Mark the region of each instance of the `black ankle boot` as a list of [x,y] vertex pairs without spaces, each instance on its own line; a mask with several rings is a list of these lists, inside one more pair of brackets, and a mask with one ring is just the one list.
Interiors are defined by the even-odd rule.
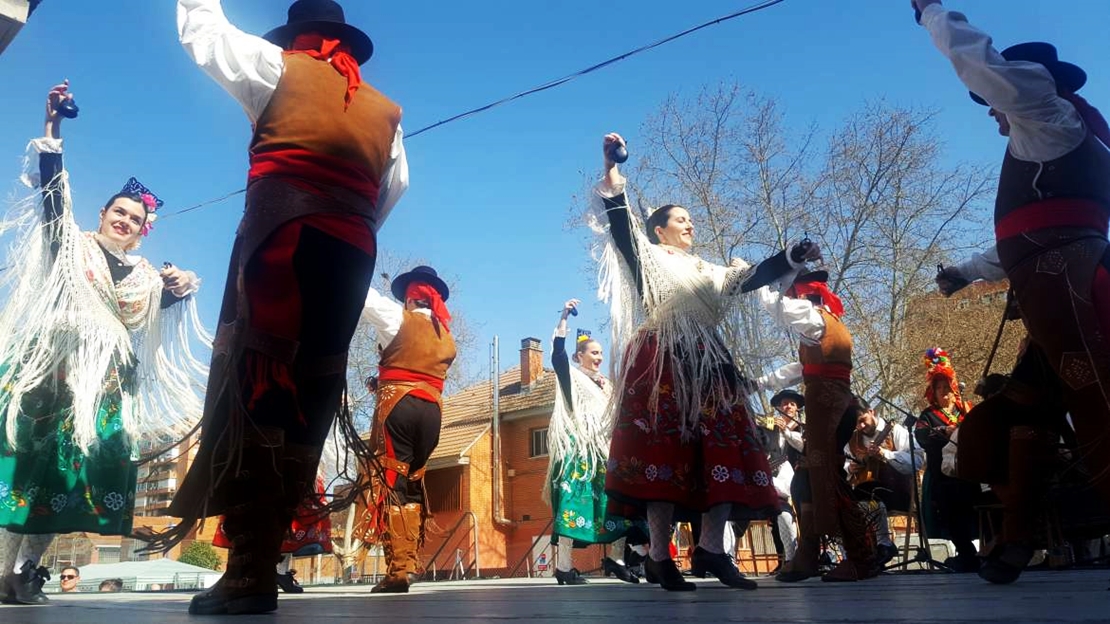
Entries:
[[714,576],[724,584],[730,587],[748,590],[756,590],[758,586],[756,582],[744,577],[735,566],[725,553],[714,554],[698,546],[695,550],[691,559],[691,573],[700,578],[704,578],[708,575]]
[[1011,543],[1004,543],[995,547],[977,572],[981,578],[995,584],[1009,584],[1016,581],[1033,556],[1033,549],[1025,544]]
[[28,560],[23,565],[19,574],[11,573],[4,576],[3,581],[6,587],[7,602],[28,605],[39,605],[48,603],[49,599],[41,590],[45,582],[50,579],[49,571],[44,567],[35,567],[32,561]]
[[285,573],[277,575],[277,585],[284,593],[303,593],[304,591],[303,587],[299,584],[295,578],[295,572],[291,570]]
[[555,577],[559,585],[577,585],[588,584],[587,580],[581,576],[579,572],[576,568],[573,568],[566,572],[556,569],[555,573]]
[[622,581],[632,583],[639,583],[639,579],[625,566],[606,556],[602,560],[603,575],[607,577],[611,574]]
[[668,559],[661,561],[655,561],[649,557],[645,562],[645,571],[648,581],[657,583],[664,589],[668,591],[693,591],[697,589],[695,584],[685,580],[672,559]]

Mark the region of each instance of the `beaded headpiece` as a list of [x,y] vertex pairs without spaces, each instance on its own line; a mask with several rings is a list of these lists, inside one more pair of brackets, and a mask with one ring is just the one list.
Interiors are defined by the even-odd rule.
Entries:
[[124,194],[137,195],[141,198],[147,217],[141,231],[143,236],[147,236],[153,228],[153,224],[156,219],[155,211],[163,206],[163,201],[157,197],[154,193],[134,177],[131,177],[119,193]]
[[576,344],[580,344],[590,340],[592,335],[590,331],[581,329],[577,329]]

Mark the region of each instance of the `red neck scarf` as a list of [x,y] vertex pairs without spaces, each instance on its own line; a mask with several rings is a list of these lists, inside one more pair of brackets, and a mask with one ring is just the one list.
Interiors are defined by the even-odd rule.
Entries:
[[332,65],[338,73],[347,79],[347,90],[345,96],[345,111],[349,106],[362,81],[359,63],[351,56],[349,47],[341,44],[338,39],[328,39],[317,33],[307,33],[296,36],[288,53],[303,53],[315,59],[326,61]]
[[1085,99],[1077,94],[1072,93],[1061,96],[1073,104],[1079,113],[1089,131],[1093,133],[1106,147],[1110,148],[1110,125],[1097,108],[1088,103]]
[[795,283],[787,293],[787,296],[792,296],[795,298],[804,298],[809,295],[816,295],[820,297],[823,305],[834,315],[838,318],[842,318],[845,310],[842,302],[839,297],[832,292],[824,282],[815,281],[809,282]]
[[413,299],[430,301],[432,316],[450,333],[449,324],[451,320],[451,316],[439,292],[429,284],[421,282],[415,281],[408,285],[405,295],[406,301]]

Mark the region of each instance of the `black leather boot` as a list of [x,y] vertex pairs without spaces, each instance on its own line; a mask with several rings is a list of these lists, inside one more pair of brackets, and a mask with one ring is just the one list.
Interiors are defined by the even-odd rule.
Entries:
[[691,561],[691,571],[694,576],[704,578],[708,575],[714,576],[727,586],[740,589],[753,590],[759,588],[756,582],[746,578],[739,571],[725,553],[713,554],[699,546],[695,548]]
[[5,602],[12,604],[35,605],[47,604],[49,600],[41,590],[45,582],[50,579],[49,571],[43,566],[35,567],[33,562],[28,560],[23,565],[19,574],[9,573],[3,577],[2,581],[6,595]]
[[648,582],[658,583],[664,589],[668,591],[693,591],[697,588],[695,584],[685,580],[672,558],[661,561],[656,561],[648,557],[645,563],[645,571]]

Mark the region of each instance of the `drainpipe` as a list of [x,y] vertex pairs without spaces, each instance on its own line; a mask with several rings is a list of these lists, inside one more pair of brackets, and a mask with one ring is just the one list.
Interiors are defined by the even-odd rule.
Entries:
[[500,426],[499,347],[499,339],[495,334],[491,347],[491,377],[492,399],[493,477],[493,517],[495,524],[507,526],[511,524],[511,520],[505,517],[502,500],[503,487]]

